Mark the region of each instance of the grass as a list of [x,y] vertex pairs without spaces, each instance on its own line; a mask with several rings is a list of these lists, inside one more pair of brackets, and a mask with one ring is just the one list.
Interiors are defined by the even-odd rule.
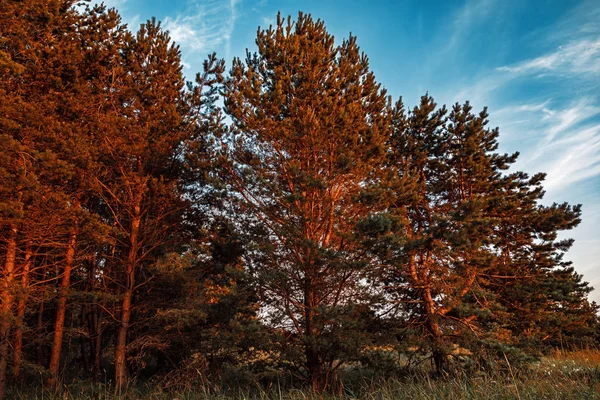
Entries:
[[144,399],[157,400],[249,399],[287,399],[291,400],[334,399],[367,399],[371,400],[396,399],[532,399],[600,399],[600,350],[583,350],[572,352],[558,351],[525,369],[514,370],[507,361],[502,367],[505,371],[493,371],[481,372],[470,376],[462,375],[446,379],[435,379],[425,373],[414,374],[400,379],[391,379],[383,381],[364,381],[345,386],[342,393],[325,395],[312,393],[307,390],[295,390],[285,389],[276,385],[244,390],[231,390],[225,391],[214,385],[208,383],[182,393],[164,391],[154,386],[146,385],[131,386],[121,393],[117,393],[107,384],[79,381],[67,386],[63,386],[58,393],[52,393],[37,387],[30,387],[24,390],[10,393],[8,398],[23,400],[28,399],[43,400],[114,400],[121,399],[140,400]]

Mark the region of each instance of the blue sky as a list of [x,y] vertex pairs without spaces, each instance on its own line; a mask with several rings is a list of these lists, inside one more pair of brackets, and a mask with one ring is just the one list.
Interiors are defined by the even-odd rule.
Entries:
[[579,227],[563,236],[576,238],[576,243],[566,257],[574,262],[577,270],[598,289],[590,297],[600,302],[600,2],[596,0],[474,0],[445,1],[320,0],[316,1],[264,0],[107,0],[107,5],[116,7],[133,29],[152,16],[162,21],[182,50],[186,76],[191,78],[201,67],[201,63],[207,54],[214,51],[230,63],[234,56],[244,56],[246,48],[255,49],[254,40],[258,26],[266,27],[274,22],[277,12],[295,17],[300,10],[324,21],[329,31],[340,41],[351,32],[367,55],[378,79],[395,99],[402,96],[407,107],[416,105],[421,95],[428,91],[441,105],[470,100],[477,110],[488,105],[491,125],[500,127],[500,151],[521,151],[521,157],[515,167],[530,173],[548,172],[546,203],[566,201],[583,204],[583,222]]

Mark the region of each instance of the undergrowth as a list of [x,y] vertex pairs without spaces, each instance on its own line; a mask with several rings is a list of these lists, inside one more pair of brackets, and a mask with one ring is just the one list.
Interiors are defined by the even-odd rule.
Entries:
[[12,388],[8,398],[22,400],[67,400],[71,399],[92,400],[143,400],[260,399],[367,399],[371,400],[392,399],[554,399],[600,399],[600,351],[583,350],[571,352],[558,351],[525,368],[514,368],[507,362],[490,371],[476,371],[468,374],[458,371],[452,377],[437,378],[424,371],[414,372],[400,378],[380,379],[367,379],[365,375],[349,374],[343,379],[343,385],[336,393],[318,394],[306,389],[291,389],[276,383],[234,389],[208,382],[204,382],[184,391],[170,391],[162,389],[157,385],[145,384],[132,385],[118,393],[110,384],[79,380],[60,387],[58,391],[51,392],[34,383]]

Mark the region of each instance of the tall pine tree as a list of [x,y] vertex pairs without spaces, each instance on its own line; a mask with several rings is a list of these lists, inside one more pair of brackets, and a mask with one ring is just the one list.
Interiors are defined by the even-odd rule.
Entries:
[[253,234],[255,260],[250,267],[258,279],[272,324],[289,332],[289,339],[302,347],[303,357],[290,360],[304,371],[313,388],[319,390],[329,385],[336,368],[354,355],[364,337],[358,322],[369,308],[371,292],[363,287],[370,272],[368,261],[354,237],[356,223],[374,209],[375,205],[362,200],[360,194],[369,190],[382,164],[389,121],[385,92],[375,80],[365,55],[361,53],[353,36],[337,46],[322,22],[301,13],[296,21],[279,17],[276,25],[266,30],[259,29],[257,39],[258,53],[247,55],[245,63],[236,58],[225,91],[226,110],[233,120],[233,135],[222,143],[228,147],[230,160],[229,181],[243,212],[249,215],[243,230]]
[[499,130],[487,128],[487,112],[472,113],[470,104],[456,104],[448,115],[445,108],[437,109],[432,97],[424,96],[420,104],[407,116],[400,101],[395,108],[388,165],[397,173],[390,182],[388,196],[392,201],[388,211],[389,223],[379,232],[386,239],[377,246],[389,266],[384,278],[391,298],[404,304],[401,315],[409,324],[429,338],[429,346],[438,371],[446,371],[448,351],[451,345],[469,346],[475,343],[513,343],[518,333],[509,321],[521,314],[517,292],[511,300],[501,297],[513,288],[533,287],[544,298],[536,305],[542,309],[552,307],[550,287],[557,285],[563,289],[563,297],[582,300],[585,288],[561,261],[561,255],[570,245],[571,241],[557,241],[557,231],[574,228],[579,221],[580,206],[556,205],[549,207],[541,206],[543,173],[530,177],[521,172],[507,172],[518,155],[497,154]]

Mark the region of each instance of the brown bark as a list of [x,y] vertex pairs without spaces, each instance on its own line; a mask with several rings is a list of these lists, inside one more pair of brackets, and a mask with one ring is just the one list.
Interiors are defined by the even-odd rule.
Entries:
[[7,243],[7,247],[4,270],[3,280],[1,284],[1,296],[2,304],[0,308],[0,399],[5,399],[6,383],[6,375],[9,347],[9,335],[13,317],[12,312],[12,308],[14,300],[14,296],[12,292],[12,286],[15,275],[15,270],[17,243],[17,227],[11,226]]
[[[42,337],[44,327],[44,323],[43,319],[45,304],[44,299],[42,299],[39,304],[37,315],[36,330],[38,337]],[[38,365],[45,365],[44,354],[44,350],[42,341],[38,341],[36,348],[36,357]],[[45,277],[45,270],[43,275]]]
[[427,324],[426,325],[428,332],[432,339],[432,357],[435,367],[437,374],[442,374],[446,372],[447,368],[448,356],[445,351],[442,337],[443,335],[439,327],[438,319],[438,315],[428,316]]
[[314,324],[315,313],[318,303],[314,289],[312,280],[306,277],[305,282],[304,296],[305,330],[305,348],[306,366],[311,387],[314,392],[322,392],[326,387],[326,383],[324,380],[323,364],[318,351],[315,341],[317,337]]
[[[89,359],[90,360],[88,352],[86,346],[87,341],[85,335],[81,335],[80,338],[81,353],[83,364],[84,362],[84,368],[87,373],[90,369]],[[82,330],[87,324],[87,306],[82,304],[81,311],[81,324]]]
[[122,304],[122,309],[121,322],[117,336],[117,342],[115,350],[115,381],[118,388],[122,387],[126,384],[128,377],[126,362],[126,357],[127,335],[131,314],[131,306],[132,290],[128,288],[124,296]]
[[53,388],[57,382],[64,331],[65,316],[68,293],[75,252],[76,242],[76,234],[74,231],[70,236],[69,242],[66,253],[65,265],[60,287],[55,324],[54,335],[49,366],[50,374],[47,384]]
[[[86,320],[88,328],[92,364],[91,368],[93,375],[99,375],[101,370],[101,319],[99,307],[95,300],[90,306],[89,312],[86,315]],[[92,293],[96,288],[96,260],[95,256],[91,256],[89,262],[89,274],[88,279],[89,285],[89,289]]]
[[102,350],[101,346],[102,342],[102,331],[101,327],[102,321],[101,311],[97,304],[93,304],[92,309],[92,313],[90,317],[90,330],[92,333],[90,337],[90,344],[93,351],[92,357],[93,359],[92,371],[95,376],[99,375],[101,371],[101,358]]
[[31,244],[27,244],[24,261],[22,269],[21,286],[22,292],[17,307],[17,322],[15,335],[14,354],[14,364],[13,369],[15,378],[18,379],[20,376],[22,360],[23,332],[23,322],[28,296],[29,275],[31,264],[32,249]]
[[[308,370],[310,383],[312,390],[317,393],[322,392],[326,387],[324,380],[323,370],[321,361],[316,350],[311,344],[306,346],[307,370]],[[313,338],[309,337],[306,339],[310,340]]]
[[127,332],[128,332],[132,309],[132,300],[135,283],[135,270],[137,262],[138,244],[138,237],[141,218],[141,200],[135,205],[134,212],[134,216],[131,223],[130,238],[130,245],[126,269],[126,280],[127,284],[123,298],[121,310],[121,317],[120,326],[117,335],[117,341],[115,349],[115,383],[119,389],[126,384],[128,377],[126,362]]
[[439,314],[436,309],[434,301],[431,294],[431,288],[427,284],[423,291],[423,295],[427,314],[426,328],[432,340],[432,356],[437,373],[441,374],[447,370],[447,355],[444,349],[443,342],[443,334],[439,326]]
[[96,305],[94,308],[94,314],[93,318],[94,328],[93,347],[94,351],[93,357],[94,361],[93,366],[93,372],[95,375],[99,375],[101,371],[101,355],[102,350],[101,346],[102,342],[101,319],[100,311]]

